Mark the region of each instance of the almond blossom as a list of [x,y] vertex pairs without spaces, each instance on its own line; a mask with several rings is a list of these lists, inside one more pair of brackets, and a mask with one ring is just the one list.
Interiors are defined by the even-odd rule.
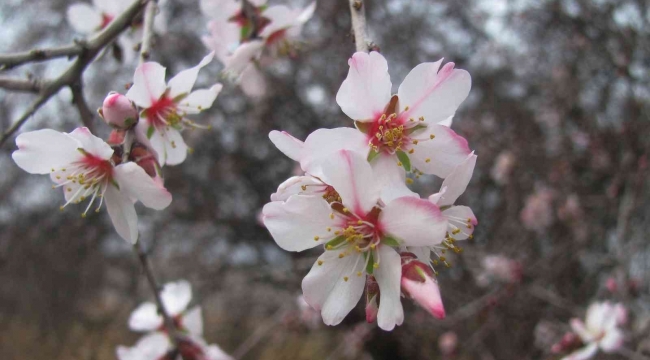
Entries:
[[320,245],[325,245],[325,251],[319,258],[303,281],[303,294],[308,304],[320,312],[326,325],[339,324],[358,302],[366,284],[365,274],[371,275],[376,279],[379,289],[378,326],[385,330],[390,330],[403,322],[403,311],[400,299],[401,259],[394,246],[434,246],[438,240],[443,238],[447,225],[437,206],[429,201],[409,196],[397,198],[386,204],[380,201],[381,188],[376,180],[372,169],[364,157],[347,150],[339,150],[322,164],[321,180],[327,185],[324,195],[292,195],[285,201],[274,201],[263,206],[264,223],[278,245],[287,251],[301,251]]
[[441,319],[445,317],[445,312],[437,282],[434,278],[434,273],[429,265],[418,260],[415,254],[407,252],[401,252],[402,268],[402,276],[401,280],[402,292],[407,296],[411,298],[434,317]]
[[572,329],[580,338],[585,346],[578,350],[562,358],[562,360],[583,360],[591,358],[597,353],[599,349],[606,353],[612,353],[619,349],[623,344],[624,340],[624,335],[620,327],[627,322],[627,310],[620,304],[612,304],[608,302],[591,304],[587,310],[586,322],[576,318],[572,319],[570,323]]
[[202,127],[185,117],[189,114],[197,114],[211,106],[222,88],[221,84],[217,83],[210,88],[191,91],[197,78],[199,70],[212,60],[214,53],[210,53],[195,67],[182,71],[165,83],[165,68],[156,62],[147,62],[138,66],[135,72],[133,84],[125,96],[142,109],[136,130],[139,140],[146,144],[156,152],[160,164],[175,165],[182,163],[186,159],[188,148],[180,133],[186,126],[193,127]]
[[93,0],[92,5],[80,2],[72,4],[67,10],[67,16],[69,24],[78,32],[84,34],[91,34],[105,28],[111,21],[132,4],[132,0],[114,0],[110,1],[104,0]]
[[114,157],[114,150],[102,140],[92,135],[87,128],[81,127],[70,133],[63,133],[48,129],[38,130],[21,134],[16,139],[18,150],[11,155],[18,166],[31,174],[48,174],[54,183],[53,188],[62,188],[66,202],[61,209],[72,203],[79,203],[91,199],[82,215],[84,218],[96,199],[100,202],[95,211],[100,209],[104,201],[113,224],[120,236],[133,244],[138,240],[137,217],[133,203],[139,200],[147,207],[158,210],[164,209],[170,204],[172,197],[159,181],[154,180],[145,170],[133,162],[121,163],[120,157]]
[[164,319],[158,312],[156,304],[146,301],[133,311],[129,319],[129,326],[131,330],[146,333],[133,348],[118,346],[117,355],[120,360],[159,360],[164,359],[175,360],[172,355],[176,349],[178,358],[188,360],[192,359],[199,360],[229,360],[233,359],[216,345],[208,345],[203,338],[203,324],[201,307],[197,306],[187,310],[192,298],[191,286],[189,282],[184,280],[165,284],[160,294],[163,305],[173,320],[176,328],[176,345],[173,344],[164,326]]

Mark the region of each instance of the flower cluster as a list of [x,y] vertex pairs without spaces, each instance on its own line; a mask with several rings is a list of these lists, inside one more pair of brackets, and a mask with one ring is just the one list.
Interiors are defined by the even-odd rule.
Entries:
[[[456,242],[471,237],[478,221],[469,207],[453,205],[470,181],[476,160],[466,141],[449,128],[455,111],[468,94],[472,82],[467,71],[455,69],[452,62],[441,67],[442,61],[420,64],[409,73],[396,94],[391,96],[391,83],[385,58],[377,52],[357,52],[349,61],[350,70],[336,97],[342,111],[354,121],[356,128],[318,129],[303,142],[284,132],[272,131],[269,137],[280,151],[299,163],[304,175],[292,177],[280,185],[263,209],[263,221],[277,244],[287,251],[301,251],[320,245],[324,246],[324,251],[302,282],[305,302],[320,312],[325,324],[337,325],[355,306],[366,289],[366,317],[369,322],[377,321],[382,330],[390,330],[403,322],[402,295],[412,298],[434,316],[442,318],[445,314],[433,266],[442,263],[448,266],[446,251],[461,252]],[[440,192],[423,199],[406,185],[414,180],[407,173],[416,178],[427,173],[444,178]]]
[[129,320],[129,329],[146,334],[132,347],[118,346],[117,351],[118,360],[174,360],[178,357],[187,360],[231,360],[233,359],[216,345],[208,345],[203,338],[203,324],[201,307],[197,306],[187,309],[192,297],[190,283],[184,280],[166,284],[160,294],[161,300],[166,310],[171,317],[177,330],[172,338],[166,329],[163,318],[158,312],[157,305],[151,302],[146,302],[137,307],[132,313]]
[[27,132],[17,136],[16,143],[19,149],[11,155],[18,166],[31,174],[48,174],[54,183],[53,188],[62,188],[66,201],[61,209],[72,203],[78,204],[88,199],[88,204],[82,216],[86,215],[96,201],[98,205],[95,211],[99,211],[104,202],[114,226],[120,236],[131,243],[136,243],[138,238],[137,215],[133,204],[139,200],[147,207],[158,210],[166,208],[172,201],[171,194],[164,188],[160,168],[164,165],[175,165],[185,160],[188,148],[179,132],[186,126],[200,127],[185,116],[195,114],[210,107],[221,89],[221,84],[216,84],[210,88],[191,91],[200,69],[212,60],[214,54],[209,54],[195,67],[182,71],[165,83],[165,68],[154,62],[148,62],[139,66],[135,73],[133,85],[125,96],[115,92],[108,94],[99,113],[106,123],[114,129],[107,143],[95,136],[85,127],[76,129],[70,133],[63,133],[48,129]]
[[201,0],[201,8],[203,13],[211,19],[208,25],[209,35],[202,37],[203,42],[207,48],[215,51],[217,57],[224,65],[224,74],[239,81],[242,90],[250,97],[262,97],[266,91],[266,86],[263,75],[260,71],[260,65],[270,59],[279,56],[295,56],[302,27],[312,16],[315,10],[316,2],[312,3],[303,10],[293,10],[283,5],[268,6],[265,0],[240,1],[236,0]]

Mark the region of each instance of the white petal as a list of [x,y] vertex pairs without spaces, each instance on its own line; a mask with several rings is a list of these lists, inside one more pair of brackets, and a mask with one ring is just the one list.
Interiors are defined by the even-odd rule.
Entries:
[[211,344],[213,345],[209,345],[206,349],[204,349],[207,356],[207,360],[233,360],[233,358],[225,352],[218,346],[214,344]]
[[192,297],[191,284],[185,280],[180,280],[178,281],[165,284],[160,294],[163,304],[170,315],[175,316],[183,312],[187,307]]
[[431,256],[430,258],[431,251],[429,247],[408,247],[408,251],[414,254],[418,259],[419,260],[424,263],[427,264],[431,261]]
[[455,240],[462,240],[466,239],[471,235],[472,235],[478,223],[477,219],[472,210],[466,206],[453,206],[442,211],[442,215],[447,219],[448,225],[447,231]]
[[274,130],[269,133],[269,138],[274,145],[284,154],[291,159],[295,161],[300,161],[300,156],[304,143],[292,136],[288,133],[283,131],[278,131]]
[[606,332],[604,337],[600,341],[599,345],[602,350],[607,353],[611,353],[616,351],[623,345],[624,341],[624,335],[622,331],[616,328],[610,329]]
[[241,30],[237,24],[226,19],[219,19],[208,22],[208,27],[210,34],[209,36],[203,36],[202,41],[207,48],[214,51],[217,58],[225,65],[228,61],[233,52],[239,46]]
[[328,325],[338,325],[350,311],[355,307],[362,295],[365,283],[365,276],[357,276],[358,272],[363,271],[364,263],[362,256],[354,251],[349,255],[339,259],[339,250],[325,251],[318,259],[302,282],[303,295],[306,302],[314,309],[321,312],[324,323]]
[[144,360],[161,359],[169,350],[171,344],[167,335],[162,333],[157,332],[145,336],[140,339],[134,347],[130,348],[118,346],[117,351],[117,356],[119,360]]
[[121,237],[132,244],[136,244],[138,237],[137,218],[137,214],[135,210],[134,205],[130,198],[121,192],[111,184],[109,184],[104,195],[104,198],[109,215],[116,230]]
[[576,318],[572,318],[569,323],[574,333],[576,333],[580,338],[583,342],[588,343],[586,342],[591,342],[594,340],[593,335],[589,332],[585,326],[585,324],[580,319]]
[[373,169],[375,182],[377,182],[382,190],[381,193],[381,198],[384,203],[387,203],[399,197],[408,196],[419,197],[419,195],[410,190],[406,184],[406,172],[402,166],[397,166],[398,159],[393,155],[382,153],[370,162]]
[[166,154],[165,151],[165,141],[161,135],[159,131],[155,130],[155,127],[150,139],[147,136],[150,127],[152,127],[146,117],[142,117],[136,126],[136,134],[138,141],[144,144],[148,149],[154,153],[158,162],[161,166],[165,165]]
[[328,203],[320,196],[305,196],[300,195],[291,197],[285,202],[272,202],[265,205],[263,209],[263,222],[278,245],[286,251],[303,251],[325,242],[334,237],[335,220],[330,218],[332,211]]
[[[409,156],[412,166],[426,174],[432,174],[444,178],[449,175],[456,165],[461,163],[470,155],[471,151],[466,140],[447,127],[440,125],[434,124],[429,126],[421,133],[414,137],[420,141],[417,145],[411,145],[415,152]],[[432,140],[429,135],[435,135]]]
[[76,128],[73,132],[72,131],[69,135],[78,141],[79,141],[83,150],[92,155],[104,160],[109,160],[113,154],[113,149],[105,141],[100,138],[95,136],[85,127]]
[[59,169],[81,158],[82,154],[77,149],[81,146],[79,142],[72,138],[67,134],[48,129],[43,129],[20,134],[16,139],[16,144],[19,150],[12,152],[12,158],[21,169],[33,174],[49,174],[53,168]]
[[187,330],[188,330],[190,334],[198,336],[203,336],[203,328],[202,311],[200,306],[195,306],[184,314],[182,317],[182,326]]
[[167,86],[169,89],[169,95],[172,99],[182,94],[189,94],[196,81],[200,69],[210,63],[214,57],[214,52],[211,52],[201,60],[199,64],[191,68],[184,70],[180,72],[176,75],[169,81]]
[[279,186],[277,192],[271,195],[271,201],[285,201],[294,195],[300,194],[301,195],[312,195],[321,196],[325,186],[321,181],[311,176],[295,176],[288,179]]
[[114,170],[114,176],[119,185],[122,192],[133,199],[137,199],[142,202],[145,206],[157,210],[161,210],[167,207],[171,202],[172,196],[164,187],[157,183],[139,166],[131,161],[127,163],[118,165]]
[[297,22],[301,23],[305,23],[314,16],[313,15],[316,9],[316,1],[314,1],[304,9],[300,14],[297,19]]
[[376,51],[369,54],[362,52],[356,52],[348,62],[350,68],[348,74],[337,93],[336,100],[344,113],[349,117],[355,120],[371,120],[381,115],[384,109],[389,103],[391,96],[391,83],[387,63],[384,57]]
[[165,82],[165,68],[155,62],[147,62],[137,67],[134,76],[134,82],[133,84],[126,94],[128,98],[136,103],[139,107],[147,108],[162,96],[166,90],[167,86]]
[[356,152],[365,157],[368,155],[369,148],[366,135],[353,128],[337,128],[333,129],[319,129],[313,132],[306,138],[300,160],[301,168],[305,171],[315,176],[320,176],[321,172],[320,166],[322,162],[330,157],[335,153],[342,149],[346,149]]
[[[453,115],[458,107],[468,96],[471,85],[471,77],[467,71],[454,69],[454,63],[448,63],[438,72],[442,60],[435,63],[423,63],[415,67],[407,76],[399,87],[398,94],[400,101],[400,113],[404,112],[403,116],[413,118],[424,117],[425,121],[431,124],[446,120]],[[409,111],[403,111],[408,105]]]
[[437,123],[440,125],[447,126],[445,127],[450,127],[452,124],[453,120],[453,116],[451,116]]
[[228,19],[237,14],[241,9],[241,4],[239,1],[227,0],[200,0],[200,8],[203,13],[207,16],[214,19]]
[[74,29],[76,31],[83,34],[90,34],[96,31],[98,31],[102,24],[102,16],[99,11],[87,4],[83,3],[76,3],[67,8],[67,20]]
[[182,99],[178,104],[178,108],[183,111],[189,114],[198,113],[211,107],[213,103],[222,89],[223,85],[219,83],[214,85],[210,89],[205,89],[195,90],[185,98]]
[[225,74],[233,76],[240,76],[246,67],[250,65],[250,62],[260,57],[264,46],[264,41],[260,40],[255,40],[239,45],[225,63],[225,67],[223,71]]
[[449,205],[453,205],[458,198],[466,189],[468,184],[471,179],[476,162],[477,156],[472,153],[461,164],[457,165],[445,179],[442,184],[441,189],[446,189],[436,203],[440,207]]
[[387,246],[379,246],[378,250],[380,262],[379,267],[374,270],[374,275],[378,283],[380,289],[379,310],[377,318],[378,325],[382,330],[391,331],[397,325],[401,325],[404,319],[403,309],[400,298],[401,260],[400,256],[394,249]]
[[265,96],[267,92],[267,83],[264,74],[255,63],[251,63],[249,66],[244,69],[239,79],[239,85],[244,93],[248,96],[252,98],[257,99],[261,98]]
[[179,131],[173,128],[169,128],[161,135],[164,135],[163,141],[165,145],[165,151],[166,159],[165,164],[170,165],[177,165],[181,163],[186,159],[187,155],[188,148],[181,135]]
[[159,329],[163,324],[163,317],[158,314],[157,306],[153,303],[149,302],[145,302],[138,306],[131,314],[129,320],[129,328],[134,331],[145,332],[150,332]]
[[340,150],[323,163],[322,168],[324,182],[332,186],[338,193],[342,199],[342,203],[354,213],[362,217],[369,213],[379,200],[381,189],[374,180],[372,168],[365,158],[358,154],[347,150]]
[[441,213],[438,207],[427,200],[411,197],[401,197],[387,204],[379,215],[379,225],[386,233],[394,237],[408,246],[431,246],[439,244],[444,238],[447,228],[447,220]]
[[288,28],[295,25],[298,25],[297,18],[298,14],[293,11],[284,5],[275,5],[267,8],[263,13],[263,17],[271,21],[266,27],[265,26],[259,35],[265,39],[277,31]]
[[586,346],[562,358],[561,360],[586,360],[592,358],[598,352],[598,347],[596,343],[591,343]]

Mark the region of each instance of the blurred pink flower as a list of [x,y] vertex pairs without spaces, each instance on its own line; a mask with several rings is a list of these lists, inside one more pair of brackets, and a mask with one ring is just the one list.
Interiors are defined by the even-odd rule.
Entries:
[[531,230],[541,232],[553,223],[554,219],[553,213],[552,202],[554,196],[554,192],[547,188],[543,187],[537,189],[533,194],[528,196],[525,205],[520,214],[520,218],[525,228]]
[[491,170],[490,175],[495,182],[500,185],[504,185],[508,183],[511,174],[514,166],[516,162],[516,159],[513,153],[507,150],[501,152],[497,157]]
[[571,319],[570,324],[575,334],[579,336],[585,346],[562,358],[562,360],[583,360],[592,358],[600,349],[606,353],[612,353],[619,349],[623,344],[624,340],[624,333],[619,327],[627,323],[627,311],[622,304],[612,304],[608,302],[594,303],[587,308],[586,322],[576,318]]

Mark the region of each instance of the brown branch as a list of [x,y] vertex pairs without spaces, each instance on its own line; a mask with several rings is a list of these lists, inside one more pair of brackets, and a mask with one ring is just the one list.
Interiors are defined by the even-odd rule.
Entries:
[[141,45],[140,50],[140,62],[141,64],[148,60],[150,56],[154,31],[153,30],[154,20],[155,16],[158,11],[157,0],[152,0],[147,3],[145,10],[143,26],[143,36]]
[[136,0],[133,4],[128,7],[124,12],[109,24],[106,28],[91,39],[84,43],[80,43],[83,47],[82,51],[78,56],[76,60],[64,73],[54,80],[46,82],[48,85],[43,88],[38,98],[32,103],[27,111],[7,130],[4,133],[0,139],[0,146],[22,126],[39,108],[64,87],[73,85],[80,82],[81,76],[87,67],[101,51],[130,25],[149,0]]
[[365,10],[365,0],[349,0],[351,16],[352,30],[357,51],[364,52],[368,52],[371,47],[371,42],[368,37],[367,32]]
[[37,49],[11,54],[0,54],[0,70],[7,70],[26,63],[46,61],[51,59],[63,57],[73,57],[78,56],[82,53],[84,48],[82,43],[75,43],[67,45],[53,48]]
[[21,79],[9,77],[0,76],[0,87],[5,89],[14,91],[25,92],[39,93],[46,85],[40,80],[35,78],[29,79]]
[[94,113],[89,107],[83,94],[83,89],[82,82],[80,81],[76,83],[69,86],[73,96],[72,102],[76,107],[80,115],[83,124],[92,132],[94,132],[93,119],[94,121]]

